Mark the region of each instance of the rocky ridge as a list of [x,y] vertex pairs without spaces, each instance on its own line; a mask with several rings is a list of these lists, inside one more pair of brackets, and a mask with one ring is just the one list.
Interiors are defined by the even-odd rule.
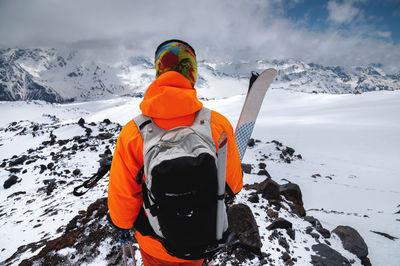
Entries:
[[[8,265],[31,265],[35,264],[72,265],[97,261],[105,261],[111,265],[121,264],[121,251],[117,238],[118,232],[107,222],[107,201],[103,196],[93,201],[93,195],[106,195],[107,178],[103,179],[92,191],[78,199],[72,195],[72,189],[83,182],[87,177],[103,168],[102,160],[110,160],[121,126],[106,119],[100,123],[87,123],[82,119],[73,123],[60,124],[58,118],[51,116],[51,123],[41,124],[25,121],[13,122],[1,130],[2,136],[42,138],[36,148],[31,148],[24,153],[3,160],[0,170],[1,179],[6,181],[13,176],[17,177],[16,182],[8,187],[10,194],[0,207],[0,222],[5,226],[16,226],[20,230],[36,234],[35,240],[19,246],[14,254],[1,263]],[[244,188],[234,201],[229,203],[228,215],[232,231],[236,233],[237,239],[234,245],[223,249],[213,257],[207,259],[209,265],[290,265],[298,264],[331,265],[354,263],[368,265],[368,249],[364,246],[350,244],[346,240],[349,234],[339,227],[331,232],[325,228],[315,217],[307,216],[303,203],[301,187],[285,180],[281,185],[267,171],[267,164],[272,161],[284,164],[289,164],[296,160],[302,160],[302,156],[293,149],[277,141],[263,142],[259,140],[249,141],[250,149],[262,145],[266,148],[259,156],[260,163],[256,165],[242,165],[246,175],[254,176],[259,182],[245,184]],[[19,184],[32,181],[40,188],[23,191],[18,190]],[[50,223],[56,226],[53,230],[44,227]]]

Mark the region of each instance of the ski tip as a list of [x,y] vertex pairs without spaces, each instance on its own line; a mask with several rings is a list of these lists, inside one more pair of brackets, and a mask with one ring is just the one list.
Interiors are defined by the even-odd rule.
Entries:
[[270,69],[266,69],[263,73],[268,72],[275,75],[276,77],[277,73],[277,70],[273,68],[268,68]]

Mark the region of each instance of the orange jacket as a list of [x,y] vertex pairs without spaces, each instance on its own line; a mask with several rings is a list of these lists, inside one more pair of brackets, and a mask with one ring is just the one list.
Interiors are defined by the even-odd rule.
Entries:
[[[119,136],[114,153],[110,175],[108,191],[108,205],[112,222],[120,228],[132,228],[142,205],[142,188],[135,181],[138,170],[143,166],[143,141],[140,133],[134,122],[130,121],[123,128]],[[160,128],[169,129],[179,126],[188,126],[193,122],[196,112],[202,108],[202,103],[197,99],[196,91],[185,77],[177,72],[170,71],[163,74],[149,86],[140,107],[142,113],[153,118],[153,120]],[[213,139],[217,146],[221,133],[225,131],[228,138],[228,145],[226,179],[229,186],[235,194],[239,192],[243,185],[243,180],[240,161],[232,127],[228,120],[219,113],[212,111],[211,126]],[[137,231],[135,235],[141,249],[152,256],[164,260],[174,262],[184,262],[185,260],[170,256],[164,249],[159,241],[149,236],[143,236]]]

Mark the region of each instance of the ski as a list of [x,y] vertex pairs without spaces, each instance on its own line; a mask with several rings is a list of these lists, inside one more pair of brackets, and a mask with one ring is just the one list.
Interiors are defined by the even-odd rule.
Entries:
[[[251,85],[248,92],[237,124],[235,132],[235,137],[238,148],[240,159],[242,162],[247,146],[247,144],[251,136],[255,123],[257,117],[261,107],[265,94],[273,80],[277,74],[277,70],[271,68],[262,72],[255,80]],[[251,76],[254,78],[254,75]]]

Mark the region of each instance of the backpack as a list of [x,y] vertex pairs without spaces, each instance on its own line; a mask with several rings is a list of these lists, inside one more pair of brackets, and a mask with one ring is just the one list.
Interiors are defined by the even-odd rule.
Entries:
[[[135,224],[135,228],[143,235],[150,235],[158,239],[170,255],[187,260],[194,260],[201,259],[213,254],[220,248],[228,243],[232,236],[228,231],[228,223],[225,202],[225,190],[232,197],[232,191],[228,188],[225,179],[227,139],[225,133],[222,134],[219,143],[218,156],[216,152],[216,146],[212,138],[211,125],[211,110],[203,107],[195,116],[193,123],[189,126],[178,127],[167,130],[159,128],[150,117],[139,115],[133,119],[139,130],[143,140],[143,150],[144,166],[139,170],[136,180],[138,184],[142,184],[143,205]],[[143,173],[145,177],[145,182],[143,182]]]

